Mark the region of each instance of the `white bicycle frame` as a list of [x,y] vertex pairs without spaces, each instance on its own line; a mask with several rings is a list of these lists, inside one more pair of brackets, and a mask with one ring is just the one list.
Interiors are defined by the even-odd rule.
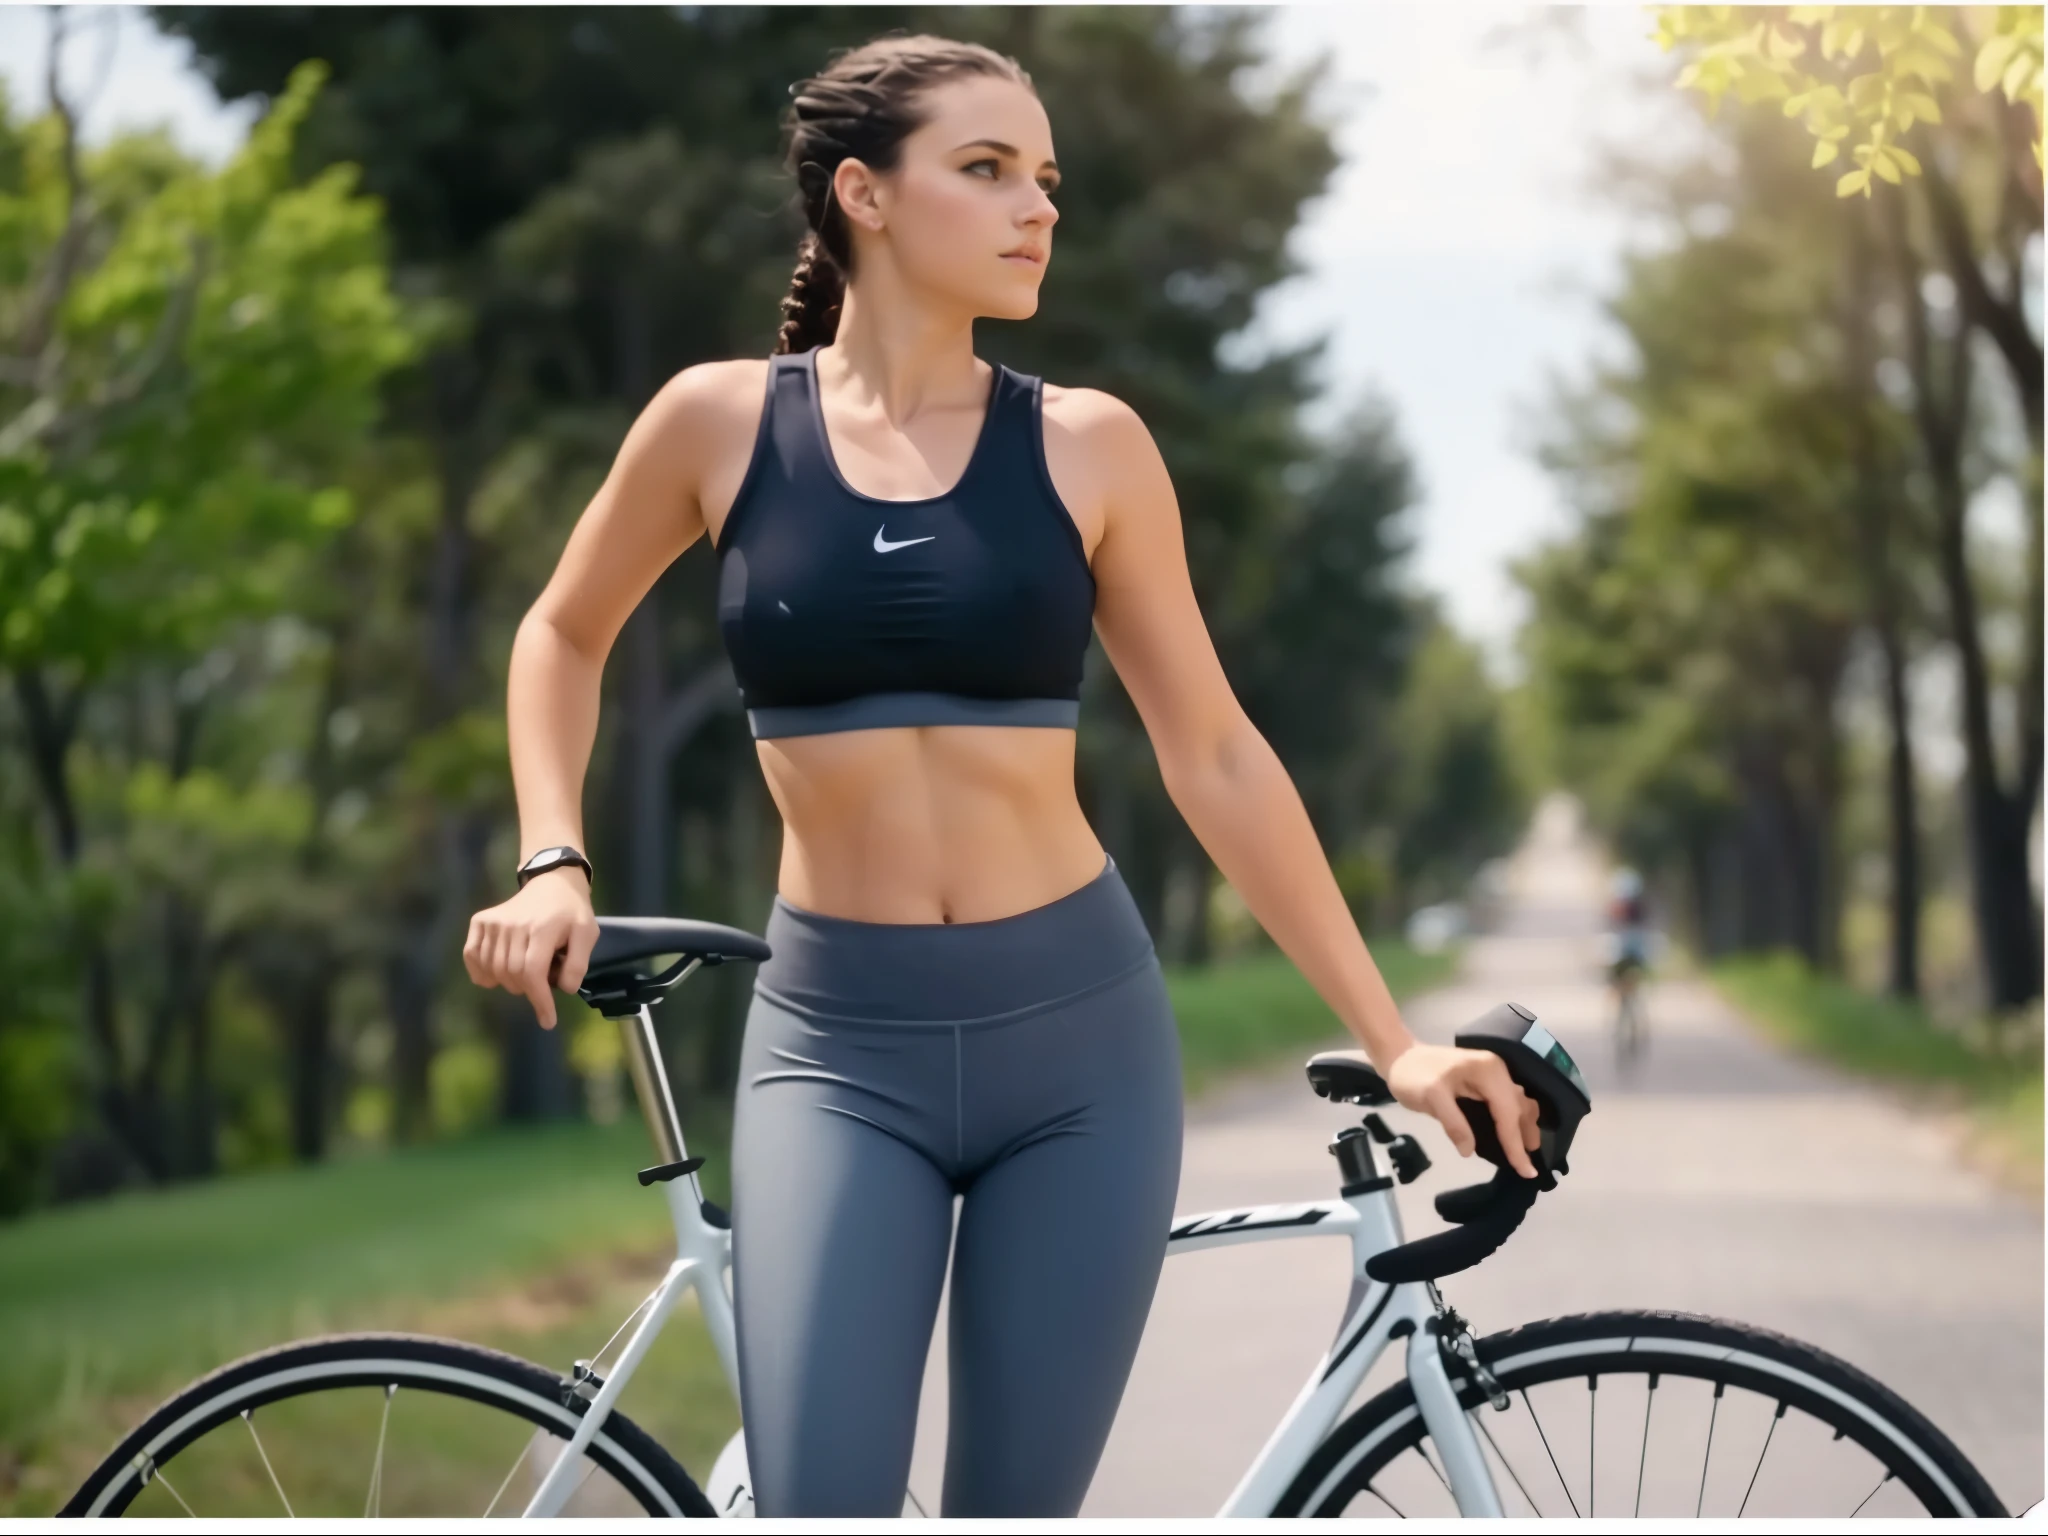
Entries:
[[[1236,1244],[1308,1237],[1346,1237],[1351,1241],[1353,1282],[1342,1320],[1329,1348],[1220,1511],[1225,1516],[1268,1516],[1341,1415],[1360,1383],[1393,1339],[1405,1338],[1406,1374],[1457,1506],[1465,1516],[1499,1516],[1504,1513],[1472,1422],[1461,1407],[1439,1343],[1439,1307],[1427,1284],[1386,1285],[1367,1278],[1364,1267],[1373,1256],[1405,1241],[1391,1178],[1379,1177],[1365,1191],[1335,1200],[1249,1208],[1176,1218],[1169,1233],[1168,1256]],[[578,1484],[582,1455],[648,1352],[687,1287],[693,1291],[736,1403],[739,1399],[736,1344],[730,1289],[731,1231],[706,1219],[701,1189],[693,1170],[662,1183],[677,1237],[677,1258],[628,1324],[639,1321],[609,1372],[588,1378],[597,1388],[573,1437],[557,1456],[523,1512],[531,1518],[557,1515]],[[687,1161],[680,1124],[656,1042],[651,1010],[643,1005],[635,1018],[621,1018],[635,1091],[664,1165]]]

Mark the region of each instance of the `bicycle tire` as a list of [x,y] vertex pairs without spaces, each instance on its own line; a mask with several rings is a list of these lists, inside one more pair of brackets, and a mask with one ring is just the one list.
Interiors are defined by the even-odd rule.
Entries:
[[[116,1447],[58,1512],[63,1516],[108,1516],[122,1514],[153,1477],[181,1452],[227,1421],[272,1403],[323,1392],[394,1386],[482,1403],[566,1439],[589,1405],[583,1397],[567,1390],[563,1376],[517,1357],[471,1344],[416,1335],[363,1333],[296,1342],[249,1355],[211,1372],[170,1397]],[[584,1452],[651,1516],[716,1517],[712,1507],[686,1471],[647,1433],[614,1410]]]
[[[1676,1312],[1604,1312],[1536,1322],[1475,1341],[1475,1352],[1510,1398],[1544,1383],[1588,1379],[1596,1390],[1600,1378],[1646,1376],[1653,1398],[1659,1377],[1687,1378],[1715,1384],[1716,1413],[1726,1386],[1778,1398],[1780,1419],[1789,1405],[1857,1444],[1935,1515],[2004,1516],[2007,1512],[1984,1478],[1948,1437],[1889,1388],[1825,1351],[1768,1330]],[[1342,1421],[1317,1449],[1272,1511],[1278,1516],[1341,1516],[1363,1494],[1395,1507],[1373,1483],[1397,1458],[1413,1450],[1428,1464],[1427,1433],[1406,1379],[1377,1394]],[[1480,1384],[1453,1367],[1460,1403],[1470,1412],[1489,1400]],[[1561,1487],[1571,1492],[1546,1435],[1543,1443]],[[1537,1514],[1543,1514],[1518,1478],[1514,1486]],[[1588,1514],[1596,1484],[1590,1464],[1587,1471]],[[1646,1408],[1643,1433],[1646,1456],[1651,1430]],[[1495,1457],[1508,1466],[1498,1443],[1491,1444]],[[1642,1470],[1638,1465],[1636,1491],[1640,1507]],[[1704,1497],[1707,1471],[1703,1460],[1700,1481]],[[1473,1419],[1483,1425],[1491,1409]]]

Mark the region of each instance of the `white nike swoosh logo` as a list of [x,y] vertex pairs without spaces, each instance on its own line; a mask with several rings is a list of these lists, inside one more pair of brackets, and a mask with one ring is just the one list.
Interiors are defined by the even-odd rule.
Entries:
[[883,553],[931,540],[937,536],[927,536],[899,541],[887,541],[884,536],[885,525],[878,527],[873,542],[873,547],[876,552]]

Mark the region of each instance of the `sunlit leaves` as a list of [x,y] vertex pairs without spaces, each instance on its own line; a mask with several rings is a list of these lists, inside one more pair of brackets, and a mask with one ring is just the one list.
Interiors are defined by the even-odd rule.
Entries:
[[[1858,168],[1837,179],[1838,196],[1870,195],[1876,178],[1896,184],[1919,171],[1918,162],[1894,142],[1917,123],[1943,120],[1933,88],[1952,79],[1964,48],[1950,25],[1951,8],[1920,6],[1804,6],[1786,7],[1656,6],[1658,44],[1667,51],[1683,48],[1690,56],[1674,83],[1704,95],[1711,116],[1729,91],[1745,102],[1779,98],[1786,116],[1802,118],[1819,141],[1812,164],[1817,170],[1836,161],[1847,138]],[[2035,123],[2034,156],[2042,164],[2042,11],[2039,7],[1999,6],[1992,33],[1979,48],[1970,74],[1977,89],[2031,105]]]

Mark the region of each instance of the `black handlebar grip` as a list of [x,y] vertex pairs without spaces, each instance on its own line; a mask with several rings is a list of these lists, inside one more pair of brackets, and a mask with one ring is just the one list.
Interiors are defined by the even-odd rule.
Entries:
[[1367,1277],[1383,1283],[1399,1284],[1438,1279],[1471,1267],[1497,1251],[1527,1215],[1537,1195],[1538,1185],[1504,1168],[1488,1183],[1448,1192],[1437,1199],[1440,1213],[1461,1224],[1375,1255],[1365,1264]]

